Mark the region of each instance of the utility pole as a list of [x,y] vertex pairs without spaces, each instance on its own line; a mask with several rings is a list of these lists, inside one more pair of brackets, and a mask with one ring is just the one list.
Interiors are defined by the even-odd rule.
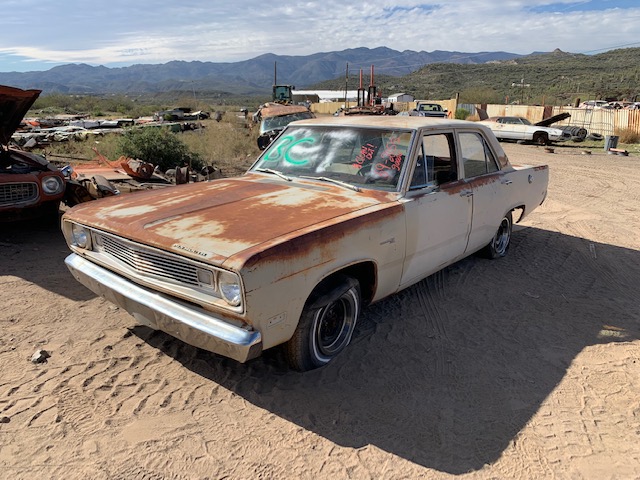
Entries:
[[347,109],[349,108],[348,101],[348,82],[349,70],[348,61],[346,65],[345,82],[345,108]]
[[520,82],[518,83],[512,83],[511,86],[514,87],[519,87],[521,90],[521,104],[524,104],[524,88],[526,87],[530,87],[530,84],[525,84],[524,81],[524,77],[522,77]]

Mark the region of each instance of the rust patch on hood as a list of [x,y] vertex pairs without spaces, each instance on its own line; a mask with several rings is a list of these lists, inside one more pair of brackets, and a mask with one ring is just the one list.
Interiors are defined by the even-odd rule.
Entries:
[[378,192],[366,195],[337,186],[300,181],[262,181],[265,176],[252,174],[242,177],[178,186],[121,197],[114,197],[80,205],[70,210],[65,217],[139,242],[199,259],[205,258],[214,263],[222,263],[229,257],[262,244],[281,241],[296,232],[353,212],[393,200],[398,196],[394,193]]

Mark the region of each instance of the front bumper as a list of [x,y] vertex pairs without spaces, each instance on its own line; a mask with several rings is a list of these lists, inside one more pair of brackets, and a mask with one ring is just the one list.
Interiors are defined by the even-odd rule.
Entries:
[[65,263],[75,278],[89,289],[127,311],[141,324],[160,330],[193,346],[231,358],[240,362],[244,362],[260,355],[262,351],[261,333],[243,329],[214,316],[205,310],[163,294],[140,286],[106,269],[86,260],[77,254],[71,254],[65,259]]

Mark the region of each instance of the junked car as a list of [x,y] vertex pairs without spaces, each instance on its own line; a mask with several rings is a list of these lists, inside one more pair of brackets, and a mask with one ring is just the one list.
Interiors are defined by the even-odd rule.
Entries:
[[448,110],[444,109],[440,104],[427,102],[417,101],[415,109],[409,112],[409,115],[416,116],[420,116],[438,118],[448,118]]
[[289,124],[244,175],[84,204],[72,208],[63,216],[62,229],[72,253],[64,260],[76,280],[129,312],[137,322],[163,331],[191,345],[243,362],[259,356],[263,350],[281,345],[291,367],[302,371],[324,366],[349,344],[362,308],[395,293],[477,251],[492,259],[508,253],[513,221],[522,219],[543,202],[547,194],[548,166],[513,166],[489,129],[474,122],[398,116],[345,116],[303,120]]
[[479,123],[488,126],[499,140],[507,140],[530,141],[539,145],[547,145],[552,142],[559,142],[571,139],[571,134],[561,129],[533,124],[526,118],[514,116],[497,116],[478,122]]
[[605,107],[608,103],[607,101],[603,100],[588,100],[581,103],[578,108],[582,108],[591,109],[601,108]]
[[19,220],[44,215],[51,219],[58,220],[58,207],[65,193],[65,179],[62,173],[42,156],[10,146],[11,137],[20,124],[24,116],[40,94],[41,90],[25,90],[8,86],[0,86],[0,220]]
[[275,139],[285,126],[294,121],[316,117],[306,106],[289,104],[281,104],[273,102],[268,102],[260,107],[254,116],[256,121],[259,122],[259,136],[257,142],[259,148],[263,150]]

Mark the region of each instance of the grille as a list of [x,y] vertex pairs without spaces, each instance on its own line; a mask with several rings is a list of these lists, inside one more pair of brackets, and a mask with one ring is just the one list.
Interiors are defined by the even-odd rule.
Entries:
[[129,243],[113,237],[97,234],[97,243],[101,245],[104,252],[123,263],[141,275],[159,278],[169,281],[196,287],[199,285],[196,266],[177,258],[162,254],[135,244]]
[[37,185],[34,183],[13,183],[7,184],[0,185],[0,205],[9,205],[28,202],[36,199],[38,195]]

